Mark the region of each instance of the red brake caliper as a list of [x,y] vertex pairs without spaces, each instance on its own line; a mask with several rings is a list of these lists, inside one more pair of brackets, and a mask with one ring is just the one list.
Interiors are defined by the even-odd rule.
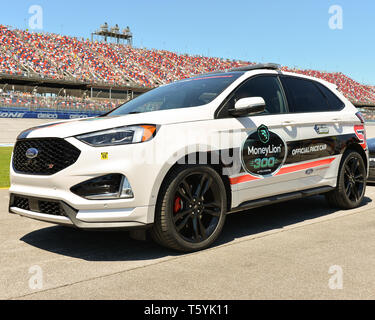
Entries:
[[174,204],[174,212],[175,214],[179,212],[180,211],[182,206],[181,205],[181,199],[180,197],[176,197]]

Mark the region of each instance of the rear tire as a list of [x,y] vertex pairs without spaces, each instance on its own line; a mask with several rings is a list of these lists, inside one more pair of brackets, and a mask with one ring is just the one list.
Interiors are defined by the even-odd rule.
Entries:
[[363,201],[366,189],[366,176],[367,178],[366,168],[362,157],[357,151],[348,150],[343,156],[339,171],[337,188],[333,191],[326,194],[326,198],[329,204],[334,207],[346,210],[359,207]]
[[192,252],[202,250],[210,246],[219,236],[225,223],[227,207],[227,196],[225,186],[219,174],[212,168],[208,166],[190,165],[176,167],[168,176],[163,184],[156,209],[154,226],[151,230],[151,236],[156,242],[165,247],[182,252]]

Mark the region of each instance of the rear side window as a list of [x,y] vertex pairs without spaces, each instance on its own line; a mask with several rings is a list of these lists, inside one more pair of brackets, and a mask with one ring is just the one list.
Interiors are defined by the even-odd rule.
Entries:
[[338,111],[342,110],[345,106],[344,102],[339,99],[332,91],[325,86],[317,82],[316,83],[316,84],[322,92],[326,98],[327,99],[330,111]]
[[291,77],[281,77],[281,80],[286,92],[289,105],[289,111],[292,113],[308,113],[315,112],[330,111],[327,98],[323,94],[322,92],[314,82],[306,79]]

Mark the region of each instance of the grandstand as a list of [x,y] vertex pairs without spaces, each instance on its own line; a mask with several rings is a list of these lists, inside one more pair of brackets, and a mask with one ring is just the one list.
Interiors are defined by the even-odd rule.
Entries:
[[[110,110],[119,104],[154,87],[198,74],[242,66],[251,62],[239,61],[200,56],[183,55],[164,50],[135,48],[130,46],[114,43],[100,42],[49,33],[34,33],[0,25],[0,107],[39,109],[70,110],[80,110],[102,112]],[[336,84],[341,92],[355,104],[362,107],[375,106],[375,87],[363,85],[341,73],[333,73],[311,70],[302,70],[283,67],[283,70],[295,72],[320,78]]]
[[312,70],[305,70],[291,69],[284,66],[284,70],[298,73],[322,79],[332,83],[336,84],[341,92],[350,100],[357,105],[375,105],[375,92],[374,87],[366,86],[359,83],[353,80],[345,75],[341,73],[331,73],[323,72]]

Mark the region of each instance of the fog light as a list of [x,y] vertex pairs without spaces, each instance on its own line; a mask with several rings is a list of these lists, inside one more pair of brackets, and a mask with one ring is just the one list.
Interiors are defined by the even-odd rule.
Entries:
[[128,180],[124,175],[118,174],[110,174],[108,175],[89,180],[85,182],[79,184],[71,188],[71,191],[75,194],[86,199],[93,200],[105,200],[128,199],[133,198],[134,196],[131,186]]
[[128,180],[124,175],[123,177],[121,194],[120,198],[134,198],[134,195],[130,184]]

